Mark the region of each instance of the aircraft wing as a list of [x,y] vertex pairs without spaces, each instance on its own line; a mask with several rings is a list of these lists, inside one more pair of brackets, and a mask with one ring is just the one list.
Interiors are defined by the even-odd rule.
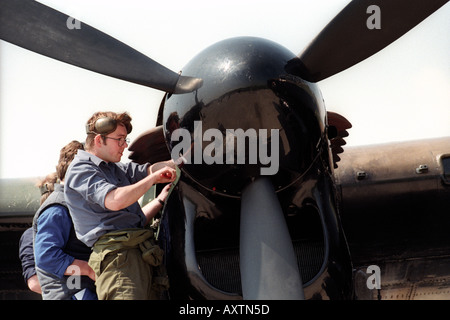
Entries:
[[36,187],[37,179],[29,178],[25,178],[21,179],[0,179],[0,231],[7,229],[13,228],[19,223],[30,223],[34,214],[39,207],[40,192],[38,188]]
[[[379,293],[382,299],[449,299],[450,294],[447,290],[450,284],[450,238],[448,230],[450,223],[450,137],[426,140],[357,147],[347,147],[341,158],[339,168],[335,170],[342,223],[350,248],[353,265],[356,269],[365,271],[367,266],[374,265],[379,266],[381,273],[381,289]],[[368,295],[367,288],[362,288]]]
[[15,299],[19,300],[26,299],[40,299],[41,296],[29,290],[25,283],[22,273],[21,261],[19,259],[19,240],[24,231],[31,226],[34,214],[39,206],[40,192],[36,185],[37,179],[5,179],[0,179],[0,249],[1,253],[0,264],[0,299]]

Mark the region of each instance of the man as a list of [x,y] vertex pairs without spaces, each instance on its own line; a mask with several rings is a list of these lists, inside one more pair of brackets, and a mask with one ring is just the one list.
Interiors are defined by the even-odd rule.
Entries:
[[[37,211],[33,220],[34,246],[34,253],[37,275],[41,288],[43,300],[96,299],[94,282],[95,274],[87,262],[90,255],[90,249],[76,238],[72,222],[64,198],[63,184],[67,168],[79,149],[83,149],[83,145],[77,141],[72,141],[61,149],[56,174],[47,176],[40,187],[42,195],[41,200],[41,206]],[[56,183],[57,179],[61,183]]]
[[[42,291],[39,282],[37,274],[35,269],[34,246],[33,244],[34,240],[34,236],[33,227],[31,227],[25,230],[20,239],[19,244],[19,258],[21,261],[24,279],[27,285],[30,290],[39,294],[42,294]],[[40,190],[41,193],[40,204],[41,206],[48,197],[54,190],[54,185],[57,181],[58,177],[56,172],[52,172],[54,173],[49,174],[36,185]]]
[[119,162],[128,143],[127,135],[132,131],[131,118],[127,113],[97,112],[86,123],[86,137],[85,151],[79,151],[69,168],[66,179],[65,195],[74,223],[78,238],[93,249],[89,262],[96,274],[96,286],[99,299],[152,299],[152,281],[153,267],[159,265],[162,260],[160,248],[152,243],[153,234],[151,230],[145,227],[163,206],[168,195],[170,185],[166,185],[158,196],[141,209],[138,201],[155,183],[169,183],[175,180],[176,172],[172,161],[152,165],[131,163],[124,164]]

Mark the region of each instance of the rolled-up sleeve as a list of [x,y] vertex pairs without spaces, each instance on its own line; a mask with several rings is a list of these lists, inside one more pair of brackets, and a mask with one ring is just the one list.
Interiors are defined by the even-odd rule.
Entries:
[[72,177],[73,177],[70,181],[69,187],[80,195],[90,203],[98,205],[103,209],[106,210],[105,203],[105,198],[109,192],[117,188],[117,186],[108,182],[103,172],[96,166],[85,165],[81,164],[73,166],[72,171],[73,172]]

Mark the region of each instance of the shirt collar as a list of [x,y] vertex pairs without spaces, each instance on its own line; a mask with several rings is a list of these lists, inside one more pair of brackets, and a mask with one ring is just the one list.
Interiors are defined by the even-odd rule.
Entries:
[[64,192],[64,188],[63,184],[57,183],[55,183],[54,186],[54,191]]
[[98,157],[86,151],[80,149],[77,154],[80,160],[87,160],[91,161],[98,166],[100,166],[101,163],[106,163],[107,162]]

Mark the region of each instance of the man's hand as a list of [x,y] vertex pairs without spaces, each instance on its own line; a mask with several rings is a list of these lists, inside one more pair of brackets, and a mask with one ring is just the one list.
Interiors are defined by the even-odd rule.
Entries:
[[167,166],[151,174],[154,175],[155,175],[155,183],[167,183],[175,181],[176,177],[176,170],[170,167]]
[[[66,269],[65,275],[87,276],[93,280],[94,282],[96,279],[95,273],[93,270],[88,264],[88,262],[82,260],[76,259],[74,259],[74,260],[70,266]],[[77,267],[79,268],[74,268],[73,266]]]

